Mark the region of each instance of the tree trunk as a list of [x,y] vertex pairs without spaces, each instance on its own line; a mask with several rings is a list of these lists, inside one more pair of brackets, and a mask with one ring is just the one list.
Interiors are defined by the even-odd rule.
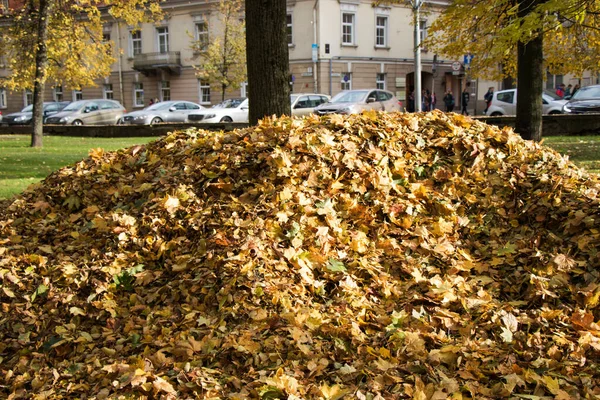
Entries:
[[289,64],[286,25],[286,0],[245,0],[247,67],[248,76],[249,120],[250,124],[255,124],[263,117],[273,115],[291,115],[289,84]]
[[31,147],[42,147],[43,143],[43,97],[47,71],[47,64],[48,64],[46,43],[48,38],[48,18],[50,14],[51,2],[54,0],[39,0],[38,21],[36,58],[35,59],[36,65],[34,86],[33,93],[33,105],[32,126],[33,128],[31,142]]
[[[524,139],[540,141],[542,137],[542,97],[544,76],[543,69],[543,42],[542,35],[540,34],[526,43],[519,43],[517,59],[518,69],[517,73],[518,79],[517,105],[515,129]],[[544,0],[525,0],[519,3],[519,17],[523,17],[533,10],[534,7],[544,2]]]

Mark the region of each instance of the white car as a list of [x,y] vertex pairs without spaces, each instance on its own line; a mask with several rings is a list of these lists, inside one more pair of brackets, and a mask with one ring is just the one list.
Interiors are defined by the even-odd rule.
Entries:
[[217,123],[222,122],[231,122],[248,123],[249,119],[248,113],[249,107],[247,98],[233,98],[224,101],[210,108],[192,112],[187,115],[187,122]]
[[314,108],[322,104],[326,103],[330,100],[329,96],[324,94],[304,93],[295,93],[290,95],[292,115],[295,116],[303,116],[308,115],[314,112]]
[[[517,89],[508,89],[495,92],[490,106],[487,111],[486,115],[491,116],[516,115],[517,95]],[[563,106],[568,101],[562,99],[551,91],[546,90],[542,93],[543,109],[543,114],[559,114],[563,113]]]
[[367,89],[363,90],[349,90],[340,92],[327,103],[317,106],[314,110],[314,114],[322,115],[334,113],[345,114],[353,114],[368,110],[383,111],[391,112],[396,111],[401,111],[401,107],[398,99],[390,91],[375,89]]

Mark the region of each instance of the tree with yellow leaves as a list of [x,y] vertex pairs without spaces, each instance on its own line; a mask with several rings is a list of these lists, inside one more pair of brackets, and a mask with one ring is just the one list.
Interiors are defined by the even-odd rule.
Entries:
[[113,18],[135,28],[143,22],[155,21],[164,17],[158,0],[25,0],[21,7],[10,10],[2,16],[8,27],[0,32],[0,43],[3,43],[3,50],[8,56],[11,74],[3,84],[12,90],[33,90],[33,116],[32,147],[42,147],[43,93],[46,82],[50,79],[57,85],[65,84],[74,88],[95,85],[95,79],[108,76],[115,59],[109,43],[103,41],[103,27],[104,17]]
[[516,77],[518,82],[516,130],[526,139],[541,140],[542,102],[541,95],[547,70],[555,74],[573,73],[579,76],[586,70],[597,71],[600,52],[600,0],[452,0],[450,5],[432,25],[427,44],[437,52],[449,57],[458,58],[469,53],[474,55],[471,66],[471,75],[495,79],[506,77]]
[[224,100],[226,91],[230,87],[236,89],[247,79],[246,66],[246,56],[245,25],[243,19],[243,0],[220,0],[218,11],[219,17],[219,26],[214,28],[214,35],[209,43],[205,38],[197,40],[192,43],[192,48],[195,52],[200,54],[200,63],[195,66],[197,76],[210,82],[218,82],[221,87],[221,99]]

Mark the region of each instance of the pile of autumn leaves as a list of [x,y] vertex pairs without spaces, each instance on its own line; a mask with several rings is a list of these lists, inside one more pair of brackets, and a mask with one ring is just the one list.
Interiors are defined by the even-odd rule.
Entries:
[[501,130],[459,115],[435,112],[424,114],[376,114],[265,120],[257,126],[229,133],[193,130],[177,132],[150,144],[112,153],[94,150],[88,159],[59,171],[0,208],[0,398],[132,398],[393,399],[464,399],[471,398],[584,399],[600,398],[600,182],[548,148],[522,140],[508,129]]

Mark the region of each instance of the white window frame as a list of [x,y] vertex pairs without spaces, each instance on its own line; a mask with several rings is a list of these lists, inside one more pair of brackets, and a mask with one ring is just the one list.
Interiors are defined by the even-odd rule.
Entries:
[[[209,42],[209,26],[207,20],[200,20],[195,22],[195,39],[199,46],[198,46],[197,50],[203,52],[208,50]],[[199,29],[204,26],[204,29]],[[199,45],[202,44],[202,46]]]
[[242,82],[240,85],[240,97],[247,97],[248,91],[248,82]]
[[55,86],[53,89],[53,99],[55,102],[59,102],[64,100],[64,92],[61,84],[60,86]]
[[[112,100],[114,100],[114,91],[112,83],[105,83],[103,86],[103,99]],[[110,93],[110,97],[109,95]]]
[[376,88],[379,90],[386,90],[386,74],[384,73],[377,73],[376,76]]
[[198,79],[199,89],[199,103],[202,105],[206,105],[211,104],[211,88],[210,83],[208,80],[204,79]]
[[[389,17],[386,15],[376,15],[375,20],[375,47],[380,48],[388,48],[388,35]],[[380,19],[384,20],[384,25],[380,25]]]
[[[169,52],[169,31],[168,26],[161,26],[156,28],[157,46],[157,51],[158,53],[165,54]],[[161,39],[164,39],[164,48],[165,49],[161,48],[162,42],[161,44]]]
[[28,89],[27,89],[23,91],[23,102],[25,107],[31,105],[33,102],[33,94],[32,90]]
[[[293,25],[293,13],[291,12],[287,12],[286,17],[286,30],[288,46],[294,46],[294,37],[293,32],[294,34]],[[289,17],[289,22],[288,20]]]
[[[137,55],[142,54],[142,34],[141,30],[136,30],[138,31],[130,31],[129,34],[129,51],[130,57],[134,57]],[[136,52],[136,43],[140,43],[139,44],[138,52]],[[135,35],[136,37],[133,36]]]
[[72,92],[72,101],[84,100],[83,99],[83,94],[81,89],[74,89]]
[[4,109],[7,108],[7,98],[6,89],[2,88],[0,88],[0,109]]
[[[356,19],[357,13],[349,11],[342,11],[341,16],[341,40],[342,46],[356,46]],[[344,16],[351,16],[351,22],[344,21]],[[349,33],[345,33],[345,28],[349,28]],[[349,34],[350,40],[345,40],[345,36],[348,36]]]
[[[419,23],[419,29],[420,43],[424,43],[422,42],[427,38],[428,32],[427,20],[420,20]],[[426,51],[428,50],[421,45],[421,49],[422,51]]]
[[171,90],[170,81],[166,81],[162,80],[164,81],[160,81],[159,91],[160,95],[160,101],[170,101],[171,99]]
[[[341,90],[352,90],[352,73],[348,72],[346,73],[342,73],[341,79],[340,84],[341,82]],[[344,80],[345,76],[348,76],[348,81],[346,81]]]
[[[144,99],[144,92],[143,83],[139,82],[134,82],[133,89],[133,101],[134,107],[143,107],[145,106]],[[138,94],[140,95],[138,98]]]

